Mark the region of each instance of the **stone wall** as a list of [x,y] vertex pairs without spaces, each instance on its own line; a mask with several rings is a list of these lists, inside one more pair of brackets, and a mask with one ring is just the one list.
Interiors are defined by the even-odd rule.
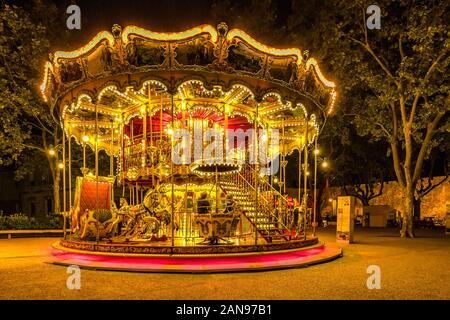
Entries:
[[[421,205],[421,220],[425,217],[436,217],[441,219],[445,218],[446,212],[446,203],[450,203],[450,180],[447,181],[438,186],[423,198]],[[397,182],[395,181],[391,181],[384,184],[382,196],[377,197],[370,201],[370,205],[389,205],[393,208],[401,212],[404,212],[403,204],[402,191]],[[339,188],[331,188],[325,196],[329,199],[335,199],[340,195],[345,195],[344,191]],[[321,209],[325,212],[331,211],[331,203],[327,201],[321,202],[327,205]],[[433,181],[436,182],[441,181],[443,177],[435,177]]]

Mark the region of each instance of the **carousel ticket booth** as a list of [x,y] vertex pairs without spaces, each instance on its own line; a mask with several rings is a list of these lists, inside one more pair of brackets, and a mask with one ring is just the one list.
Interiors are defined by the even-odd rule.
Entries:
[[[317,136],[319,117],[315,114],[332,113],[336,97],[335,84],[325,78],[314,59],[298,49],[275,49],[259,43],[244,32],[221,23],[216,28],[204,25],[180,33],[158,33],[134,26],[123,28],[114,24],[112,32],[102,31],[83,47],[73,51],[57,51],[46,65],[41,90],[42,96],[49,104],[57,106],[66,137],[65,153],[73,143],[82,144],[84,161],[82,169],[72,167],[69,151],[68,167],[63,174],[79,175],[74,196],[71,191],[65,200],[68,204],[65,235],[58,245],[60,249],[96,251],[130,254],[197,254],[242,253],[292,249],[317,244],[319,240],[306,230],[296,233],[286,221],[288,202],[285,193],[287,156],[295,150],[304,155],[299,177],[306,186],[307,155]],[[99,152],[105,152],[109,155],[110,168],[109,175],[99,175]],[[87,152],[94,152],[95,164],[86,164]],[[114,187],[121,189],[120,203],[114,202]],[[303,188],[306,197],[308,188]]]

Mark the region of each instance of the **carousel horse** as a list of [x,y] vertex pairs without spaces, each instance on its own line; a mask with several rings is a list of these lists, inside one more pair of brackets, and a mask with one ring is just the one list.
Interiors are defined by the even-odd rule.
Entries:
[[[148,191],[144,197],[142,205],[146,212],[152,217],[156,218],[161,224],[161,228],[167,228],[172,223],[171,218],[171,204],[164,188],[165,187],[159,187],[159,189],[153,189]],[[178,230],[178,224],[174,221],[174,228]]]
[[141,205],[129,206],[125,199],[121,199],[121,206],[119,210],[122,220],[121,220],[123,229],[121,231],[120,235],[132,239],[155,239],[160,230],[166,229],[171,223],[170,204],[163,188],[159,188],[159,190],[154,189],[147,192]]
[[116,233],[118,224],[122,221],[122,217],[119,213],[113,201],[111,203],[111,209],[102,209],[94,210],[86,209],[84,213],[80,215],[79,222],[79,236],[81,240],[85,239],[89,237],[97,237],[102,238],[114,236]]

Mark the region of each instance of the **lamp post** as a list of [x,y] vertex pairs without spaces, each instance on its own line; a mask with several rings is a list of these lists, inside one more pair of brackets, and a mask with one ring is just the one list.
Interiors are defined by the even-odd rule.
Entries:
[[317,209],[317,157],[319,154],[319,150],[317,147],[317,136],[315,140],[314,159],[314,182],[313,201],[313,238],[315,235],[317,223],[316,221]]
[[329,164],[325,157],[324,159],[323,157],[319,157],[320,151],[317,146],[317,137],[315,141],[314,158],[314,183],[313,204],[313,236],[315,236],[316,229],[317,225],[317,220],[316,222],[317,216],[317,167],[318,163],[321,163],[321,167],[324,169],[328,169]]
[[86,165],[86,145],[89,140],[89,136],[87,136],[84,132],[83,138],[82,136],[83,144],[83,167],[81,169],[82,174],[85,175],[87,174],[89,170],[88,169]]

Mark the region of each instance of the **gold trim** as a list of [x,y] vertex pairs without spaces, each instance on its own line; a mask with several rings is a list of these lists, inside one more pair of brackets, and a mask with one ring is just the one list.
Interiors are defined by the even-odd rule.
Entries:
[[133,34],[139,36],[154,40],[169,41],[176,41],[191,38],[197,35],[208,33],[211,37],[211,42],[216,42],[218,37],[216,29],[210,25],[201,25],[185,31],[179,32],[175,32],[165,33],[155,32],[142,28],[135,26],[127,26],[124,30],[122,34],[122,40],[125,45],[129,41],[129,36]]
[[[312,238],[305,240],[298,240],[298,242],[305,243],[303,242],[313,241],[316,239],[318,241],[311,245],[294,248],[290,249],[259,251],[236,253],[219,253],[191,254],[188,253],[184,254],[158,254],[126,253],[109,252],[99,251],[91,251],[71,248],[61,245],[59,241],[52,244],[52,248],[59,250],[74,253],[94,255],[109,256],[132,257],[157,257],[188,258],[213,257],[230,257],[237,256],[235,257],[244,256],[261,255],[277,253],[283,253],[295,251],[300,251],[312,249],[325,246],[325,242],[318,240],[318,238]],[[69,240],[65,240],[63,241],[70,242]],[[255,246],[253,245],[246,245],[249,246]],[[96,245],[93,242],[92,245]],[[268,244],[264,244],[265,247]]]

